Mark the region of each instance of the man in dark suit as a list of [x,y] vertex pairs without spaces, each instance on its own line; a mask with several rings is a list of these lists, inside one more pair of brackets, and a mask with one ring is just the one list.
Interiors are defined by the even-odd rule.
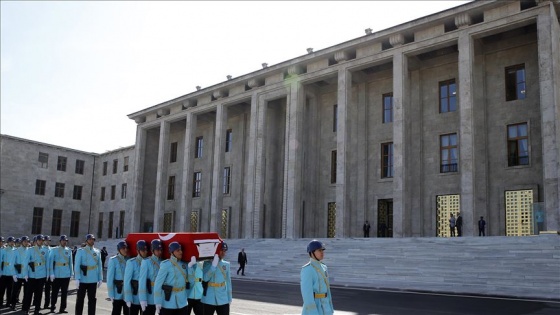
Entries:
[[244,252],[244,248],[242,248],[238,255],[238,262],[240,265],[239,269],[237,271],[237,275],[239,275],[239,272],[242,271],[242,275],[244,276],[244,272],[245,266],[247,263],[248,262],[246,253]]
[[459,237],[463,236],[462,235],[462,215],[461,217],[460,213],[457,213],[456,223],[457,235]]

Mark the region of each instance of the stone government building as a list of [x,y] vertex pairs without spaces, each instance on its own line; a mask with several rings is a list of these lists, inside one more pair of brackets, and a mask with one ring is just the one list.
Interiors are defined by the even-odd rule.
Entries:
[[[478,217],[485,216],[488,235],[530,235],[542,230],[560,230],[560,124],[560,54],[559,1],[475,1],[374,33],[369,28],[364,36],[315,52],[311,48],[305,55],[234,78],[145,109],[129,115],[137,124],[136,145],[88,158],[92,179],[90,215],[86,228],[110,238],[116,226],[126,233],[133,231],[218,231],[223,238],[263,238],[358,237],[365,219],[372,224],[372,235],[400,237],[423,236],[449,236],[448,214],[462,212],[465,235],[476,235]],[[17,174],[4,172],[4,156],[16,154],[4,148],[9,137],[2,135],[2,233],[11,227],[4,214],[10,201],[8,180]],[[20,209],[29,213],[42,199],[33,195],[36,172],[25,172],[29,196]],[[42,144],[34,143],[28,161],[35,166]],[[45,205],[43,226],[48,226],[53,206]],[[127,157],[128,171],[120,169]],[[45,175],[54,183],[53,172]]]

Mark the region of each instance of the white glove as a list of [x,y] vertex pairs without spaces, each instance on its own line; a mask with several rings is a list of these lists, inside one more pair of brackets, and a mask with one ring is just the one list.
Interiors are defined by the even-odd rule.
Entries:
[[80,282],[79,280],[75,280],[76,289],[77,288],[79,288]]
[[196,264],[196,260],[195,256],[191,256],[191,259],[189,263],[188,262],[188,267],[191,268]]
[[212,262],[212,266],[215,267],[217,266],[220,259],[219,258],[218,254],[216,254],[215,253],[214,258]]
[[16,282],[18,281],[18,279],[16,275],[11,276],[13,277],[13,281]]
[[126,302],[127,307],[130,308],[131,306],[131,302]]
[[97,284],[97,288],[100,288],[102,284],[102,281],[98,281]]
[[27,283],[28,280],[28,276],[25,276],[24,278]]
[[147,307],[147,301],[140,301],[141,308],[143,312],[144,312]]
[[161,311],[162,306],[161,304],[157,304],[155,305],[156,309],[156,314],[160,314],[160,309]]
[[50,275],[50,281],[53,282],[55,278],[55,275]]

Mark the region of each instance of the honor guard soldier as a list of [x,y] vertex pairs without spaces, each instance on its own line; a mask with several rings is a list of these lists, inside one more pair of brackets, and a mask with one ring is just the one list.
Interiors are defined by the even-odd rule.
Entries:
[[74,264],[74,275],[76,283],[76,287],[78,288],[75,311],[75,315],[82,315],[85,297],[87,292],[88,300],[88,315],[94,315],[96,306],[96,290],[101,286],[103,278],[103,271],[100,252],[98,249],[94,248],[95,238],[93,234],[87,234],[85,246],[79,249],[77,252]]
[[203,292],[203,288],[202,283],[203,273],[202,266],[197,262],[195,257],[193,255],[188,265],[189,269],[188,277],[191,284],[190,290],[188,292],[188,298],[187,315],[191,315],[191,309],[195,315],[203,315],[203,308],[201,300]]
[[151,240],[151,247],[152,255],[147,259],[142,261],[139,279],[139,296],[140,304],[142,309],[143,315],[155,315],[154,288],[155,280],[159,271],[163,252],[163,245],[162,241],[158,239]]
[[129,315],[135,315],[139,314],[141,309],[139,295],[139,284],[140,268],[143,260],[148,259],[148,246],[146,240],[139,240],[136,245],[137,253],[137,257],[129,259],[126,264],[124,282],[124,299],[126,303],[129,308]]
[[59,313],[66,313],[68,289],[71,276],[74,275],[72,256],[71,249],[67,245],[68,239],[66,235],[61,235],[59,241],[60,245],[54,248],[52,248],[49,254],[48,266],[49,270],[49,279],[52,283],[52,292],[50,301],[51,303],[50,307],[51,313],[55,312],[56,305],[59,291],[61,292],[61,302],[59,310]]
[[316,240],[312,240],[307,247],[307,251],[310,257],[310,262],[303,266],[301,272],[301,280],[300,284],[301,292],[304,304],[303,306],[302,315],[310,314],[325,315],[332,315],[334,312],[331,295],[327,269],[327,266],[320,261],[324,258],[324,251],[325,249],[322,243]]
[[230,270],[230,263],[224,260],[228,247],[226,243],[222,242],[219,254],[215,254],[213,262],[205,261],[203,265],[203,283],[204,291],[201,300],[205,315],[211,315],[215,312],[219,315],[224,315],[229,314],[230,304],[232,301],[232,290]]
[[163,315],[182,315],[186,313],[187,303],[187,291],[190,286],[188,280],[188,265],[182,261],[182,250],[181,245],[177,242],[173,242],[169,244],[170,258],[162,262],[154,286],[154,302],[156,306],[156,313]]
[[15,306],[19,301],[19,297],[21,290],[22,286],[24,286],[24,294],[26,289],[27,283],[24,278],[24,269],[25,267],[24,262],[26,258],[26,253],[29,247],[29,236],[21,236],[21,246],[15,250],[14,260],[14,264],[15,274],[13,279],[14,281],[14,285],[12,291],[12,297],[10,302],[12,310],[15,310]]
[[0,262],[1,266],[0,289],[0,308],[4,303],[4,296],[6,296],[5,303],[6,306],[10,305],[13,283],[14,282],[13,277],[15,274],[13,263],[16,252],[14,251],[15,239],[12,235],[6,239],[6,244],[2,250],[2,259]]
[[24,295],[22,309],[24,312],[29,311],[31,304],[31,300],[33,297],[34,313],[35,315],[40,314],[42,296],[43,294],[44,283],[47,276],[47,250],[43,245],[44,235],[37,235],[34,239],[35,245],[27,250],[23,266],[24,272],[23,276],[28,282]]
[[[47,277],[45,281],[44,291],[45,297],[45,302],[43,308],[46,309],[50,308],[51,292],[52,281],[50,279],[50,269],[48,265],[47,266]],[[49,235],[44,235],[44,241],[43,245],[47,250],[47,258],[49,257],[50,251],[51,250],[50,243],[51,239]],[[47,263],[49,263],[48,260]]]
[[129,310],[124,301],[124,278],[126,263],[128,256],[128,249],[126,241],[120,241],[117,245],[118,254],[109,258],[107,273],[107,284],[108,296],[112,303],[112,311],[111,315],[118,315],[123,314],[128,315]]

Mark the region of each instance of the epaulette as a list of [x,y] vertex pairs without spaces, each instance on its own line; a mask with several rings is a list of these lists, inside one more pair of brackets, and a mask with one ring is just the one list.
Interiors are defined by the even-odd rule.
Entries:
[[308,263],[302,266],[302,268],[306,267],[310,265],[310,262],[308,262]]

